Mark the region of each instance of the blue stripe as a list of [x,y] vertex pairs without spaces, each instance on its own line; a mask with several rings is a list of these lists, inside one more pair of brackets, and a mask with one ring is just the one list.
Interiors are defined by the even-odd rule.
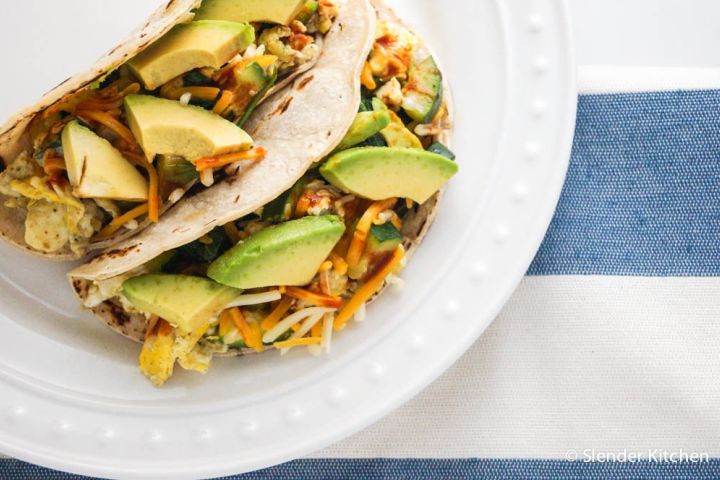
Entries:
[[[227,478],[235,480],[437,480],[445,479],[460,480],[490,479],[499,480],[536,480],[550,478],[557,480],[592,480],[600,478],[604,480],[625,480],[629,479],[666,480],[694,479],[699,480],[720,478],[720,460],[698,463],[678,463],[674,464],[653,462],[619,463],[591,463],[539,460],[486,460],[476,459],[440,460],[418,459],[308,459],[300,460],[257,472]],[[0,478],[7,480],[31,480],[35,479],[60,480],[80,480],[88,477],[61,473],[14,460],[0,460]]]
[[694,276],[718,276],[720,272],[720,91],[682,92],[585,96],[580,99],[576,137],[567,181],[556,214],[546,238],[528,274],[533,275]]

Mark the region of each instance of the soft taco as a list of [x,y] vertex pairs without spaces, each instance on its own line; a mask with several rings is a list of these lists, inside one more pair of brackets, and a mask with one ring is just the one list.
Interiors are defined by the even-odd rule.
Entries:
[[30,252],[55,260],[77,259],[110,246],[143,230],[185,197],[211,187],[222,178],[233,176],[241,164],[260,162],[275,144],[257,142],[244,131],[259,104],[317,63],[325,46],[324,39],[331,31],[342,0],[204,0],[173,0],[155,14],[146,25],[89,71],[64,82],[33,107],[14,116],[0,130],[0,233],[7,241]]
[[[158,387],[170,378],[177,362],[184,369],[206,372],[214,356],[230,356],[307,346],[314,355],[330,351],[333,334],[365,315],[365,305],[374,300],[388,284],[402,282],[397,276],[431,227],[444,186],[459,171],[449,144],[453,118],[449,90],[430,50],[389,9],[375,1],[367,38],[360,36],[359,18],[338,18],[346,35],[334,39],[362,46],[351,66],[323,56],[314,71],[298,78],[288,90],[262,107],[259,118],[272,119],[267,113],[287,109],[285,120],[256,121],[251,131],[257,139],[284,137],[289,142],[285,121],[291,122],[294,134],[308,135],[309,158],[302,149],[289,158],[272,157],[237,179],[246,194],[233,198],[221,195],[219,204],[209,197],[193,205],[205,192],[173,210],[165,221],[70,273],[71,284],[84,305],[122,335],[141,343],[140,370]],[[325,95],[327,77],[350,86],[344,96]],[[313,148],[324,136],[332,139],[325,149]],[[332,112],[339,131],[322,120]],[[304,123],[292,123],[307,114]],[[327,52],[343,51],[337,46]]]

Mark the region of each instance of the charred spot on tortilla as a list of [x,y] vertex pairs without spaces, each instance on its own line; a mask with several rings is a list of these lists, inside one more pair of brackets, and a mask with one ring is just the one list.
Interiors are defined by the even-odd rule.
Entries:
[[119,326],[123,326],[129,322],[130,318],[124,308],[113,301],[114,302],[108,302],[107,306],[114,320]]
[[301,80],[296,88],[299,91],[303,90],[310,82],[314,80],[314,75],[311,75]]
[[88,284],[87,283],[80,280],[74,280],[72,284],[74,289],[78,295],[85,296],[87,295],[88,288]]
[[[72,80],[71,76],[67,78],[45,93],[45,95],[48,95],[57,90],[65,84]],[[74,90],[68,95],[71,95],[77,92],[80,88]],[[51,106],[60,102],[62,100],[58,100],[52,104],[51,105]]]
[[101,259],[108,258],[114,259],[121,258],[125,256],[130,252],[138,248],[139,250],[140,244],[136,244],[124,248],[111,250],[95,258],[92,262],[96,262]]
[[242,195],[239,195],[235,198],[234,203],[239,203],[241,196]]
[[288,109],[293,100],[293,96],[287,96],[281,103],[271,115],[272,116],[284,114]]
[[326,135],[327,135],[327,138],[330,138],[332,135],[332,131],[328,131]]

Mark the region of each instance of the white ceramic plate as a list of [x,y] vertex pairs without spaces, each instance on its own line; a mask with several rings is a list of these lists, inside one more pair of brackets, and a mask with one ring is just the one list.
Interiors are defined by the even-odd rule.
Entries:
[[207,376],[179,373],[164,389],[154,389],[137,370],[138,345],[127,342],[78,309],[65,280],[66,266],[46,264],[0,245],[0,451],[33,463],[90,475],[145,478],[209,477],[258,469],[305,455],[362,429],[404,403],[446,370],[482,333],[502,307],[528,267],[550,221],[564,179],[574,127],[576,98],[569,22],[563,0],[456,0],[447,2],[400,0],[391,3],[426,37],[443,64],[454,91],[457,127],[454,145],[462,172],[451,184],[436,225],[405,272],[406,289],[386,295],[369,309],[367,322],[352,326],[336,338],[331,357],[315,358],[299,350],[283,358],[273,353],[236,360],[218,360]]

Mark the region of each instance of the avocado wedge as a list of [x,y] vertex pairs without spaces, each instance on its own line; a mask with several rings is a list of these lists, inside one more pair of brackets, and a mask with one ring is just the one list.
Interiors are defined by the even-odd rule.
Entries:
[[335,154],[320,168],[320,172],[326,180],[341,190],[372,200],[381,200],[395,197],[411,199],[419,203],[424,203],[444,186],[458,171],[458,164],[438,154],[413,148],[365,147],[348,150]]
[[153,314],[165,320],[177,328],[181,333],[190,333],[201,327],[212,318],[218,315],[225,309],[227,305],[240,295],[241,291],[218,284],[205,278],[182,275],[150,274],[129,279],[124,282],[122,289],[123,294],[128,301],[139,310]]
[[208,270],[208,276],[216,282],[236,288],[249,289],[276,286],[300,286],[308,284],[317,273],[322,263],[326,260],[346,230],[342,220],[336,216],[328,216],[307,217],[279,224],[261,231],[240,243],[211,264]]

